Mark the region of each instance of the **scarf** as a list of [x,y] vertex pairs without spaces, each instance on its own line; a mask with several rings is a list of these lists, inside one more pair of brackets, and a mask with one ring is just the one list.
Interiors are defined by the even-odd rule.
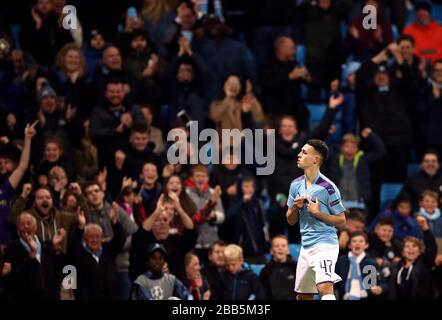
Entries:
[[350,266],[348,276],[345,285],[345,291],[344,300],[359,300],[367,297],[367,293],[364,286],[359,264],[363,260],[365,256],[365,252],[358,256],[359,257],[354,256],[350,251],[348,257],[350,262]]
[[[37,236],[35,235],[34,234],[34,239],[37,245],[36,254],[35,256],[37,261],[40,263],[41,263],[41,244]],[[19,238],[20,242],[23,246],[27,252],[29,254],[31,251],[31,249],[29,245],[26,241],[21,238]]]
[[429,220],[436,220],[440,218],[441,216],[441,212],[439,208],[436,208],[434,212],[435,213],[430,213],[426,212],[422,207],[419,210],[419,215],[423,216],[424,217]]

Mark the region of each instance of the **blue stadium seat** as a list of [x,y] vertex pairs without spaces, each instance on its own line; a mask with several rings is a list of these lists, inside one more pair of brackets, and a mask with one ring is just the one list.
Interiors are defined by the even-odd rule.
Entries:
[[264,267],[266,265],[262,264],[249,264],[250,268],[255,274],[259,276],[261,271]]
[[299,244],[289,244],[289,248],[291,256],[292,256],[293,260],[297,261],[298,260],[301,248],[301,245]]
[[402,188],[403,184],[399,183],[385,183],[381,185],[380,198],[380,210],[382,211],[388,208],[394,201]]

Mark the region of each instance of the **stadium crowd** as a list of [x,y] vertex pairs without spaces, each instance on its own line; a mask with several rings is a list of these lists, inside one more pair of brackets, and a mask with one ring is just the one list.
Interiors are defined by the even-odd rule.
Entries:
[[[346,226],[339,233],[340,256],[335,270],[343,280],[335,288],[340,299],[442,299],[442,173],[439,169],[442,150],[442,27],[432,16],[440,6],[428,0],[192,0],[121,0],[117,1],[5,0],[0,5],[0,299],[128,300],[193,299],[198,300],[295,299],[296,249],[300,243],[299,226],[289,228],[285,216],[288,190],[292,180],[303,173],[295,164],[299,151],[309,138],[324,139],[330,147],[330,156],[322,170],[339,187],[347,214]],[[189,121],[198,121],[198,128],[231,129],[276,129],[275,172],[267,176],[255,175],[257,164],[242,165],[234,152],[227,153],[224,164],[169,164],[166,154],[173,143],[166,140],[169,131],[178,127],[188,131]],[[387,183],[402,186],[394,201],[385,206],[381,200],[381,190]],[[363,28],[364,5],[376,7],[375,29]],[[63,28],[66,4],[76,6],[75,29]],[[75,288],[66,283],[65,266],[75,266]]]

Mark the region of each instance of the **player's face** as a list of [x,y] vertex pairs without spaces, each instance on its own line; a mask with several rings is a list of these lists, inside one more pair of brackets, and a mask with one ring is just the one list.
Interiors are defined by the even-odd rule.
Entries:
[[218,268],[224,267],[225,263],[224,254],[224,250],[225,246],[217,245],[215,245],[211,254],[209,254],[209,261],[211,261],[215,266],[220,267]]
[[437,199],[436,199],[433,197],[429,196],[425,196],[419,203],[422,208],[428,213],[433,213],[437,207],[438,203]]
[[406,217],[410,216],[411,212],[411,204],[408,202],[399,202],[397,206],[397,212],[402,216]]
[[319,156],[315,154],[314,149],[313,147],[307,144],[306,143],[301,150],[298,155],[298,159],[297,163],[298,167],[305,170],[306,169],[311,167],[315,165],[319,165],[320,161],[320,157]]
[[280,238],[275,238],[272,242],[271,253],[273,257],[273,259],[277,262],[285,262],[287,261],[287,257],[289,253],[288,241],[286,239]]
[[352,238],[350,242],[349,247],[351,251],[355,256],[359,256],[361,254],[368,248],[368,244],[363,236],[356,236]]
[[406,241],[404,244],[403,251],[403,256],[406,260],[410,261],[414,261],[419,257],[421,253],[419,248],[415,243],[410,241]]
[[225,265],[227,270],[231,273],[235,273],[239,272],[242,268],[242,264],[244,260],[243,259],[240,259],[236,260],[226,260],[226,264]]
[[394,230],[392,226],[388,225],[382,225],[380,226],[376,226],[375,230],[375,234],[379,237],[380,240],[386,243],[391,241],[393,237],[393,234]]

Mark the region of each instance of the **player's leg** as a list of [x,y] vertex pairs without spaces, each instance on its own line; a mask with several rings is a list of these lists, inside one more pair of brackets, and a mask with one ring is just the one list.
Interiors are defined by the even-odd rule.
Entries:
[[315,280],[315,275],[313,270],[308,262],[308,249],[301,248],[300,254],[298,260],[296,273],[295,290],[296,294],[297,292],[296,299],[299,300],[313,300],[314,296],[317,292]]
[[335,267],[339,251],[339,245],[317,245],[312,253],[314,256],[313,261],[313,268],[315,272],[315,280],[317,289],[321,297],[321,300],[335,300],[333,284],[337,282],[341,281],[341,279],[335,272]]

